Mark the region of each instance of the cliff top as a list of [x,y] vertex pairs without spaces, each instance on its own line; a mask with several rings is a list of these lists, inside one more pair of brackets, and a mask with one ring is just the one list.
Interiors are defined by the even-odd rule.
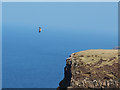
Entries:
[[92,50],[87,50],[74,53],[74,56],[72,57],[76,58],[76,59],[78,62],[81,61],[85,63],[86,64],[91,64],[91,65],[96,63],[101,60],[102,61],[104,62],[100,62],[97,64],[100,64],[98,67],[105,65],[108,65],[106,64],[111,65],[114,63],[117,63],[118,61],[118,50],[112,49],[90,49]]
[[70,57],[66,60],[65,73],[64,78],[60,83],[60,88],[64,87],[68,87],[79,88],[109,88],[118,87],[118,82],[120,78],[119,70],[120,68],[120,63],[118,62],[120,54],[120,52],[118,52],[118,49],[90,49],[92,50],[87,50],[74,53],[72,53]]

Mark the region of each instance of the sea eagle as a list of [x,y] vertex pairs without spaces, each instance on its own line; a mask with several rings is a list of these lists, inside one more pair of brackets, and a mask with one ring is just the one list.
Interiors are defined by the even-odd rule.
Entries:
[[39,32],[41,32],[41,27],[39,27]]

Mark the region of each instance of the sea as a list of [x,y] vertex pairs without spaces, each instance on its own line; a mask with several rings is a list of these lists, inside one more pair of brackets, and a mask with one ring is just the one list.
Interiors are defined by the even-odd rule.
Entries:
[[2,52],[2,60],[3,58],[2,65],[2,69],[3,71],[2,76],[3,88],[56,88],[59,86],[59,82],[64,78],[64,68],[66,64],[66,58],[68,58],[70,54],[84,50],[91,49],[111,49],[118,43],[110,43],[113,41],[117,40],[116,38],[112,38],[112,36],[103,36],[93,33],[86,32],[82,32],[78,30],[60,30],[63,28],[56,28],[52,27],[46,28],[42,28],[42,30],[40,33],[38,32],[39,28],[37,27],[17,27],[9,26],[7,27],[3,25],[3,32],[2,36],[3,38],[2,47],[3,45]]
[[[118,46],[118,13],[117,15],[118,10],[117,6],[118,6],[117,2],[115,3],[87,3],[66,3],[68,2],[60,3],[26,3],[4,2],[2,8],[2,87],[5,88],[56,88],[59,86],[59,82],[64,78],[64,68],[66,64],[66,60],[70,54],[81,51],[91,49],[111,49]],[[39,27],[43,30],[39,33]]]

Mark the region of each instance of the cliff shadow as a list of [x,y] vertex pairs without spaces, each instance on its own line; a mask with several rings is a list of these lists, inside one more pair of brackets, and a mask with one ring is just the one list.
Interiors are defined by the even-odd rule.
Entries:
[[72,75],[71,70],[71,62],[69,63],[67,63],[64,69],[64,78],[59,84],[59,90],[67,90],[67,87],[70,86],[71,79]]

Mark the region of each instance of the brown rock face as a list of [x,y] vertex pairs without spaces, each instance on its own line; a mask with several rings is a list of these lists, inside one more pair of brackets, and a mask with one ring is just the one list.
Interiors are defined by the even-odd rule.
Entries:
[[105,88],[119,88],[120,77],[119,70],[120,65],[119,60],[120,54],[117,49],[116,51],[115,49],[107,50],[97,49],[99,50],[90,50],[82,51],[75,53],[71,54],[71,55],[66,61],[66,65],[64,71],[64,78],[59,84],[59,88],[70,88],[68,89],[77,88],[90,88],[88,89],[95,88],[100,88],[98,89]]

